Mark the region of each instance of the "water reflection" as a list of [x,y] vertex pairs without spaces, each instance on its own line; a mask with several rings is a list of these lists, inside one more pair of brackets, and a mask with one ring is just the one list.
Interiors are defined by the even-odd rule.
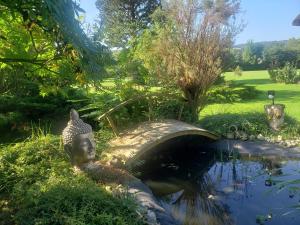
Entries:
[[233,222],[229,215],[229,211],[228,207],[220,202],[211,180],[209,176],[205,175],[195,184],[189,183],[185,183],[182,190],[174,194],[169,195],[163,198],[164,207],[168,207],[165,205],[172,205],[171,209],[173,214],[176,219],[182,222],[182,224],[197,225],[199,224],[204,225],[218,225],[220,224],[229,225],[233,224]]
[[[156,181],[150,180],[145,181],[152,189],[155,194],[161,197],[161,202],[165,208],[169,208],[171,210],[174,217],[183,224],[194,225],[220,225],[218,224],[229,225],[234,224],[230,216],[229,207],[221,202],[216,191],[210,175],[208,174],[208,170],[213,166],[214,160],[209,160],[206,158],[205,162],[197,165],[182,165],[174,166],[174,163],[171,163],[171,166],[164,165],[165,169],[178,168],[175,172],[170,170],[166,173],[166,170],[158,174],[162,175],[160,182],[156,173]],[[220,179],[222,175],[222,167],[221,166],[220,175]],[[170,176],[165,177],[166,174]],[[176,174],[178,178],[175,178]]]
[[[246,160],[235,160],[224,162],[206,159],[195,164],[184,165],[180,163],[174,165],[164,164],[162,170],[157,169],[154,174],[148,173],[144,180],[151,187],[153,191],[159,198],[164,207],[169,209],[177,220],[186,225],[230,225],[237,224],[244,225],[257,223],[262,224],[266,223],[274,225],[300,225],[300,217],[299,213],[286,213],[294,210],[290,206],[298,204],[299,199],[292,197],[289,188],[285,190],[279,190],[276,184],[293,179],[300,179],[299,171],[300,165],[298,161],[281,161],[277,159],[259,160],[254,159]],[[268,184],[267,180],[271,180],[271,185]],[[176,170],[169,168],[177,168]]]

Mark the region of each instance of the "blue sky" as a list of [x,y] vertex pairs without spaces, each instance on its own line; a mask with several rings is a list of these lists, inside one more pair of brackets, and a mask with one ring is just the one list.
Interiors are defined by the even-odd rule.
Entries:
[[[243,12],[242,17],[246,24],[247,25],[242,33],[239,34],[236,39],[236,44],[244,43],[249,40],[258,41],[286,40],[290,38],[300,38],[300,27],[295,27],[291,25],[293,20],[300,12],[300,0],[241,0],[241,7]],[[97,10],[95,6],[95,0],[80,0],[80,4],[82,8],[86,11],[85,20],[89,23],[93,23],[94,19],[97,18]]]

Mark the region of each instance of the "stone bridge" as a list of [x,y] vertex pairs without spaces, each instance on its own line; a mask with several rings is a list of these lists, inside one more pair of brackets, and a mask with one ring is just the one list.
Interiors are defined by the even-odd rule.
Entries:
[[126,166],[130,166],[130,164],[141,157],[141,156],[154,150],[156,146],[175,138],[186,136],[200,136],[203,138],[214,141],[220,138],[218,136],[208,131],[187,123],[176,120],[164,120],[159,122],[144,122],[134,129],[125,133],[114,139],[110,142],[110,146],[104,158],[106,158],[110,160],[114,158],[121,159]]

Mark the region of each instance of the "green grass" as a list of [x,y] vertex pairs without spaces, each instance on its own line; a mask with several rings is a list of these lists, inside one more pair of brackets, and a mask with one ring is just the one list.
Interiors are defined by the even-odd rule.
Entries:
[[[67,224],[78,225],[89,224],[94,225],[98,224],[109,225],[140,225],[144,224],[140,217],[136,214],[137,206],[131,197],[124,194],[118,195],[114,195],[106,190],[104,186],[95,183],[83,174],[75,174],[63,149],[61,141],[59,136],[36,134],[35,136],[17,144],[6,145],[0,146],[0,224],[48,225],[53,224]],[[99,144],[103,144],[109,136],[109,132],[105,134],[100,134],[96,133],[96,137]]]
[[285,111],[287,115],[295,119],[300,122],[300,84],[289,84],[273,83],[269,78],[268,71],[246,71],[239,77],[235,75],[231,72],[226,73],[225,76],[226,80],[234,82],[238,84],[245,84],[251,86],[255,86],[255,88],[261,92],[255,99],[233,103],[215,104],[208,105],[200,114],[200,118],[204,118],[208,116],[231,113],[237,113],[241,114],[245,113],[260,112],[258,113],[264,112],[264,105],[270,103],[270,101],[267,97],[267,90],[275,90],[275,103],[279,103],[287,105]]
[[[207,129],[224,135],[233,123],[249,134],[271,136],[280,134],[287,139],[292,139],[299,136],[300,128],[300,84],[291,84],[275,83],[270,80],[269,75],[267,71],[248,71],[243,73],[242,76],[238,76],[231,72],[225,73],[225,79],[229,84],[222,86],[215,87],[210,93],[211,94],[209,102],[213,102],[206,106],[203,111],[200,112],[200,125]],[[274,133],[269,129],[267,120],[264,111],[264,105],[272,103],[267,96],[267,90],[276,90],[275,101],[277,103],[285,104],[286,122],[280,133]],[[166,111],[156,109],[157,113],[156,118],[162,115],[169,118],[168,112],[172,111],[167,106]],[[177,105],[171,105],[167,102],[164,106],[168,105],[177,112],[178,108]],[[110,80],[105,80],[105,85],[109,86],[113,82]],[[155,86],[150,90],[155,92]],[[255,87],[252,91],[251,87]]]

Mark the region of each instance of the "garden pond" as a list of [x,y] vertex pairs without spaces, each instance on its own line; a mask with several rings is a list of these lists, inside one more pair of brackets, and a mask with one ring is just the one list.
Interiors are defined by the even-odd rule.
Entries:
[[162,154],[155,154],[148,158],[140,169],[138,175],[151,189],[162,206],[171,213],[174,218],[181,224],[188,225],[251,225],[255,224],[284,225],[300,225],[300,161],[294,158],[286,159],[279,157],[266,157],[244,156],[236,154],[230,154],[218,153],[211,151],[200,151],[187,154],[187,150],[181,151],[177,150],[176,154],[170,154],[169,150]]

